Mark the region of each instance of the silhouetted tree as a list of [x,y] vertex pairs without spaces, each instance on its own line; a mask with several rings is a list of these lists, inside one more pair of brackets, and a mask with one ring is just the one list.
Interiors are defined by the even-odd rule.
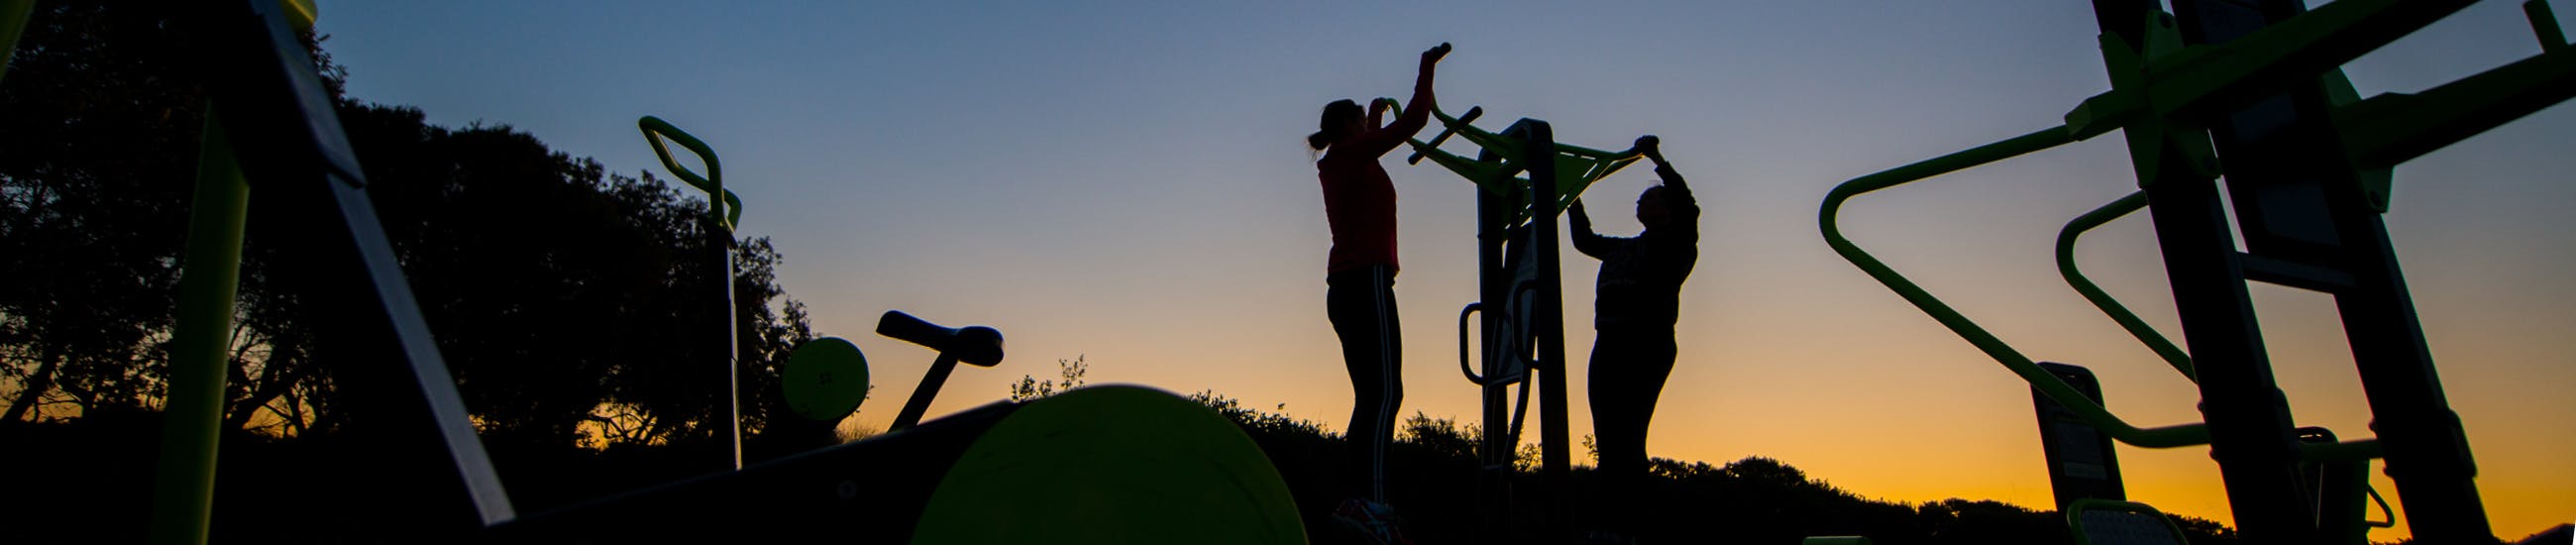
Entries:
[[155,2],[77,4],[47,2],[33,15],[0,92],[0,374],[12,385],[0,423],[157,407],[159,344],[166,339],[177,269],[175,258],[185,233],[186,201],[204,100],[201,86],[171,73],[189,63],[178,37]]
[[[416,109],[361,105],[341,95],[336,110],[367,171],[369,192],[472,412],[494,440],[548,444],[644,444],[712,440],[726,427],[720,247],[705,224],[704,201],[654,179],[608,175],[599,163],[553,152],[532,136],[502,126],[436,127]],[[176,281],[206,96],[174,4],[155,2],[45,3],[31,21],[0,95],[0,228],[0,376],[11,421],[157,408]],[[286,274],[313,269],[302,233],[273,218],[307,211],[270,209],[255,180],[225,424],[285,435],[331,432],[349,423],[328,352],[320,349],[309,303],[315,278]],[[811,334],[803,308],[776,286],[777,251],[764,238],[735,245],[735,294],[745,430],[758,433],[782,405],[774,394],[778,364]],[[347,74],[308,36],[308,48],[335,95]]]

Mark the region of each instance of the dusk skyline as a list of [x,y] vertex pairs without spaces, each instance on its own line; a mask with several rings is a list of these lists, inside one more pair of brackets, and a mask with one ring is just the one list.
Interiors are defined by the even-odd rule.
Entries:
[[[1445,111],[1484,106],[1489,129],[1525,116],[1552,121],[1561,141],[1610,150],[1655,133],[1704,208],[1700,265],[1682,292],[1678,362],[1654,421],[1650,454],[1693,462],[1771,456],[1861,496],[1918,502],[1954,497],[2051,506],[2026,385],[1831,253],[1815,232],[1816,205],[1828,188],[1850,178],[2052,126],[2081,100],[2109,88],[2085,3],[1641,2],[1573,11],[1548,3],[1262,5],[749,3],[715,11],[695,2],[324,3],[318,27],[357,100],[419,107],[438,125],[508,124],[620,174],[663,173],[633,123],[657,115],[713,145],[744,204],[740,233],[771,238],[784,257],[779,283],[811,308],[817,333],[850,339],[866,353],[879,389],[857,418],[881,430],[931,359],[930,351],[872,333],[877,315],[899,309],[944,325],[992,325],[1009,338],[1009,361],[952,375],[930,416],[1001,399],[1020,376],[1054,377],[1056,359],[1085,358],[1091,383],[1139,383],[1183,393],[1207,390],[1340,428],[1350,392],[1323,308],[1325,220],[1304,138],[1326,101],[1406,95],[1419,50],[1451,41],[1437,90]],[[2510,539],[2567,521],[2576,510],[2576,395],[2576,256],[2562,210],[2575,200],[2576,111],[2561,104],[2400,167],[2388,223],[2452,404],[2465,420],[2495,532]],[[2066,220],[2136,189],[2116,134],[1857,199],[1843,213],[1850,237],[2034,357],[2092,367],[2112,410],[2137,425],[2197,422],[2196,390],[2057,280],[2049,244]],[[1474,419],[1478,392],[1457,372],[1456,311],[1475,296],[1471,186],[1445,170],[1388,159],[1400,198],[1406,414]],[[2299,422],[2367,436],[2367,410],[2329,297],[2260,284],[2253,289],[2276,371]],[[2345,67],[2363,95],[2421,90],[2539,52],[2517,2],[2483,2]],[[2170,337],[2181,336],[2147,219],[2133,216],[2087,235],[2078,258],[2095,280]],[[2230,520],[2207,449],[2147,450],[2120,448],[2130,496],[2173,514]],[[1590,344],[1593,260],[1563,260],[1575,436],[1589,433],[1581,368]],[[1601,232],[1634,235],[1628,204],[1654,177],[1632,167],[1587,192]],[[2373,485],[2394,491],[2374,464]]]

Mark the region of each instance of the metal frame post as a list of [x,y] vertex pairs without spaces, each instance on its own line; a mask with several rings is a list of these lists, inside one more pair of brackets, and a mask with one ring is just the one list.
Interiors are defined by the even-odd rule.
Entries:
[[[264,199],[300,213],[285,216],[300,223],[294,227],[322,235],[314,246],[299,249],[321,266],[287,268],[335,292],[314,298],[328,337],[342,339],[338,346],[363,347],[368,351],[337,356],[351,362],[339,374],[378,417],[435,432],[424,434],[389,429],[371,432],[388,437],[415,439],[421,456],[444,455],[448,471],[400,472],[399,480],[439,481],[470,500],[456,515],[488,527],[516,516],[475,429],[366,191],[364,174],[328,95],[280,1],[249,0],[205,7],[192,21],[206,43],[207,73],[214,102],[224,107],[223,139],[231,145],[242,171]],[[173,336],[222,335],[214,331],[183,331]]]
[[[2207,150],[2190,148],[2195,139],[2171,137],[2201,130],[2168,120],[2146,120],[2166,124],[2165,130],[2124,130],[2132,150],[2152,149],[2153,155],[2139,158],[2163,163],[2135,165],[2148,178],[2139,180],[2148,196],[2150,212],[2202,396],[2201,409],[2211,437],[2211,456],[2219,465],[2236,524],[2250,543],[2311,543],[2315,537],[2314,517],[2298,467],[2298,450],[2290,408],[2273,375],[2215,179],[2203,172],[2213,165],[2197,164]],[[2150,26],[2169,24],[2153,0],[2096,0],[2097,22],[2105,34],[2118,36],[2128,44],[2150,44]]]
[[1523,168],[1530,178],[1532,211],[1528,234],[1536,251],[1538,292],[1531,319],[1539,337],[1539,350],[1530,375],[1544,379],[1537,383],[1541,421],[1542,479],[1547,490],[1542,519],[1546,535],[1564,539],[1573,539],[1569,436],[1566,351],[1563,318],[1559,238],[1555,215],[1548,207],[1556,201],[1555,164],[1556,147],[1551,126],[1546,121],[1524,118],[1505,131],[1523,140]]
[[[1479,325],[1483,347],[1481,369],[1488,381],[1480,383],[1482,405],[1483,527],[1494,534],[1475,536],[1482,540],[1497,541],[1509,534],[1498,531],[1510,518],[1513,501],[1512,479],[1518,447],[1511,425],[1511,382],[1490,379],[1502,376],[1518,355],[1493,349],[1517,344],[1518,340],[1495,342],[1516,333],[1505,318],[1509,313],[1511,290],[1515,275],[1503,249],[1509,238],[1514,203],[1521,202],[1521,194],[1501,195],[1470,186],[1476,192],[1480,306]],[[1479,160],[1498,161],[1489,151]],[[1525,371],[1520,380],[1528,380]]]

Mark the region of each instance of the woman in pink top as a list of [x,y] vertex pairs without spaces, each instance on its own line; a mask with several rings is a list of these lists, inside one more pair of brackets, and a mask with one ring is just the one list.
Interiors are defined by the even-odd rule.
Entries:
[[1435,64],[1452,49],[1445,42],[1422,53],[1414,93],[1393,124],[1381,127],[1386,104],[1373,104],[1366,111],[1349,99],[1334,101],[1323,108],[1318,131],[1307,138],[1311,148],[1325,152],[1316,163],[1332,237],[1328,260],[1327,314],[1343,347],[1344,359],[1355,390],[1355,406],[1346,433],[1346,471],[1350,472],[1351,499],[1338,506],[1333,516],[1381,541],[1397,541],[1384,498],[1385,455],[1402,397],[1400,329],[1391,287],[1397,271],[1395,193],[1388,175],[1378,161],[1424,127],[1435,104],[1432,88]]

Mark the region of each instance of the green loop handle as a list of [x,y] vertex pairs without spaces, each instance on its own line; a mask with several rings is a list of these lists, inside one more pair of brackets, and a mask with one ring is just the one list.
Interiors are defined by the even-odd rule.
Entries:
[[[670,173],[684,182],[710,195],[710,212],[728,231],[738,225],[741,212],[741,204],[738,196],[722,187],[720,160],[711,147],[697,138],[654,116],[645,116],[639,119],[638,124],[659,160]],[[666,138],[698,156],[707,167],[707,175],[701,176],[675,161],[664,142]]]
[[2143,191],[2135,192],[2077,217],[2061,230],[2056,243],[2056,259],[2061,275],[2069,285],[2188,379],[2197,384],[2196,371],[2188,354],[2084,276],[2077,267],[2073,251],[2078,238],[2085,232],[2146,207],[2148,203]]
[[2147,448],[2169,448],[2209,444],[2207,425],[2198,423],[2143,429],[2130,425],[1979,326],[1849,241],[1840,231],[1836,219],[1843,203],[1854,196],[2058,146],[2076,141],[2074,134],[2062,126],[1856,178],[1839,185],[1828,193],[1820,210],[1819,225],[1826,242],[1841,256],[2032,385],[2037,390],[2121,442]]

